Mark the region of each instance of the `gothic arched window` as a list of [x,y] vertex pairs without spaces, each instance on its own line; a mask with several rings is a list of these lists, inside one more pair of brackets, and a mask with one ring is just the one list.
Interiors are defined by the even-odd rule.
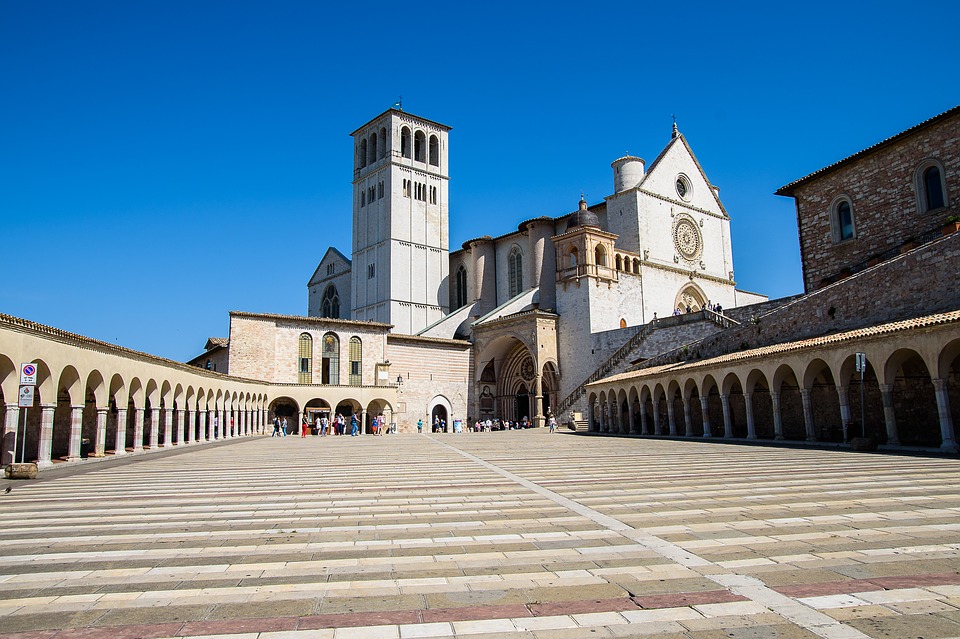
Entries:
[[382,159],[386,154],[387,141],[386,128],[381,126],[380,133],[380,138],[379,136],[380,143],[378,147],[378,159]]
[[429,164],[435,166],[439,166],[439,141],[436,135],[431,135],[429,141]]
[[406,127],[402,127],[400,136],[401,138],[401,156],[405,158],[411,158],[411,142],[410,135],[411,137],[410,129]]
[[361,385],[362,373],[362,344],[359,337],[351,337],[349,344],[349,383],[352,387]]
[[372,164],[376,162],[378,155],[378,138],[377,133],[374,132],[370,137],[370,140],[368,150],[368,164]]
[[421,131],[416,131],[414,138],[414,160],[420,162],[425,162],[426,160],[425,153],[426,155],[426,141],[425,134]]
[[467,304],[467,275],[464,266],[461,264],[457,270],[456,275],[456,307],[457,309],[461,308]]
[[522,279],[522,254],[518,246],[514,246],[510,253],[508,260],[509,297],[513,297],[517,295],[523,290]]
[[337,288],[331,283],[326,289],[323,296],[321,304],[321,317],[337,319],[340,317],[340,303]]
[[299,338],[299,349],[298,383],[303,384],[312,384],[312,367],[313,341],[311,335],[307,333],[302,333]]
[[365,139],[360,142],[358,158],[358,164],[359,168],[365,167],[367,163],[367,151],[368,147],[367,140]]
[[322,351],[322,379],[321,383],[326,384],[339,385],[339,340],[336,334],[332,333],[327,333],[323,336]]

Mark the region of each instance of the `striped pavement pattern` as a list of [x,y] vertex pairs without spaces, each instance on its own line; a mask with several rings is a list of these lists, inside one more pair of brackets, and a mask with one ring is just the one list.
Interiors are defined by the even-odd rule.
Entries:
[[35,482],[3,482],[13,489],[0,497],[0,635],[17,639],[108,639],[184,637],[264,639],[463,637],[547,638],[653,636],[695,638],[756,638],[960,637],[960,460],[701,442],[599,437],[538,431],[462,434],[244,439],[44,472]]

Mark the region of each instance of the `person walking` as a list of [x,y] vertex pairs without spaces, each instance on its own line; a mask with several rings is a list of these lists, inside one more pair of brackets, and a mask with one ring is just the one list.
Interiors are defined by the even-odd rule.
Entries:
[[358,419],[356,413],[352,413],[351,418],[351,436],[353,437],[358,436]]
[[275,416],[273,423],[274,429],[271,437],[280,437],[280,418]]
[[288,432],[288,423],[286,417],[282,417],[281,427],[281,431],[283,437],[287,436]]
[[549,431],[550,433],[554,433],[556,429],[557,421],[556,423],[556,419],[552,414],[549,419]]
[[302,416],[301,431],[301,438],[305,438],[309,428],[308,421],[306,415]]
[[417,428],[418,434],[422,434],[423,424],[423,420],[419,419],[417,423]]

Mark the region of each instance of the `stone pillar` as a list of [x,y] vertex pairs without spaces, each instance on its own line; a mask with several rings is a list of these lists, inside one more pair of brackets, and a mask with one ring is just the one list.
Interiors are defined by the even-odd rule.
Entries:
[[700,395],[700,399],[703,425],[703,435],[705,438],[712,437],[712,427],[709,415],[709,396]]
[[16,451],[19,430],[21,426],[20,423],[20,410],[18,404],[6,404],[5,409],[5,415],[4,428],[2,438],[2,457],[0,457],[0,465],[5,465],[17,462],[19,460],[14,458]]
[[954,426],[952,419],[949,400],[947,381],[943,379],[932,379],[935,390],[941,434],[941,450],[950,453],[958,453],[958,446],[956,440]]
[[543,413],[542,376],[539,368],[534,380],[534,396],[533,419],[534,426],[538,428],[543,428],[545,421]]
[[71,406],[70,419],[70,433],[68,447],[67,461],[76,461],[81,459],[81,445],[83,406]]
[[[358,431],[361,436],[365,434],[365,430],[367,422],[367,411],[364,409],[362,409],[359,418],[359,422]],[[446,426],[447,432],[453,432],[452,421],[453,416],[448,414],[447,418],[447,422]]]
[[887,436],[887,445],[900,445],[898,433],[893,398],[893,390],[892,385],[884,384],[880,384],[879,388],[881,392]]
[[165,408],[164,411],[164,447],[173,447],[173,409]]
[[634,402],[628,401],[628,418],[629,430],[630,434],[637,434],[638,432],[635,422],[636,422],[636,411],[634,406]]
[[160,410],[159,407],[152,407],[150,410],[150,419],[149,442],[148,444],[150,449],[155,449],[159,447],[160,414]]
[[782,419],[780,403],[780,392],[771,391],[771,396],[773,415],[775,438],[777,440],[784,440]]
[[659,410],[659,401],[653,401],[652,403],[654,410],[654,416],[653,414],[654,422],[653,426],[654,428],[654,434],[659,436],[663,434],[662,415]]
[[185,445],[185,425],[187,413],[186,409],[180,408],[177,412],[177,432],[176,445],[180,446]]
[[114,455],[122,455],[126,454],[127,411],[127,408],[117,408],[117,424]]
[[675,418],[674,400],[671,398],[666,401],[669,430],[669,435],[675,436],[677,433]]
[[640,404],[640,434],[646,436],[650,434],[649,426],[645,409],[645,402]]
[[144,408],[135,407],[134,421],[134,433],[133,452],[138,453],[143,451]]
[[812,409],[811,392],[809,389],[804,388],[800,389],[802,403],[805,429],[807,441],[816,441],[816,436],[815,427]]
[[690,397],[684,397],[683,400],[684,420],[685,428],[685,437],[693,437],[693,429],[691,416],[690,411]]
[[724,424],[724,438],[731,438],[733,435],[733,431],[730,412],[729,399],[729,394],[721,394],[720,396],[722,408]]
[[752,393],[746,393],[744,394],[747,425],[748,439],[757,439],[755,424],[755,419],[753,411],[752,398]]
[[96,438],[93,455],[95,457],[101,457],[105,456],[106,432],[108,412],[108,408],[96,408]]
[[210,411],[204,410],[198,411],[199,423],[199,440],[201,443],[207,441],[207,432],[208,412]]
[[192,444],[196,442],[196,411],[193,409],[188,409],[187,414],[187,426],[186,431],[187,443]]
[[851,436],[859,436],[861,433],[848,434],[848,427],[851,421],[850,411],[847,386],[836,386],[837,390],[840,410],[841,423],[843,431],[843,438],[846,443]]
[[54,420],[55,405],[41,405],[41,421],[37,462],[38,468],[45,468],[52,465],[51,453],[52,449],[53,426]]

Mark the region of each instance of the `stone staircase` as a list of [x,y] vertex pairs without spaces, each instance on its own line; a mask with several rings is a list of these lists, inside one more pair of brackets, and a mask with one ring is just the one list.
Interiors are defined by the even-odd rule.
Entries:
[[[561,420],[572,411],[581,413],[581,420],[563,420],[569,426],[573,426],[575,430],[586,430],[586,385],[606,377],[628,371],[630,367],[630,362],[638,358],[638,351],[656,332],[667,331],[666,337],[677,336],[673,346],[678,347],[685,343],[695,341],[707,334],[715,334],[734,327],[739,327],[742,323],[724,314],[720,314],[707,310],[702,310],[692,315],[674,316],[659,319],[637,327],[636,332],[586,379],[558,404],[555,413]],[[677,331],[689,331],[694,324],[700,326],[699,337]],[[654,345],[655,354],[660,354],[661,350]]]
[[[625,361],[629,365],[627,358],[637,346],[647,339],[657,328],[657,322],[652,322],[637,327],[637,331],[594,372],[558,404],[555,414],[561,416],[565,415],[569,411],[584,397],[586,385],[610,375],[625,371],[627,366],[623,366]],[[581,424],[586,425],[586,420],[578,420],[576,424],[579,431]],[[579,412],[584,413],[581,409]]]

